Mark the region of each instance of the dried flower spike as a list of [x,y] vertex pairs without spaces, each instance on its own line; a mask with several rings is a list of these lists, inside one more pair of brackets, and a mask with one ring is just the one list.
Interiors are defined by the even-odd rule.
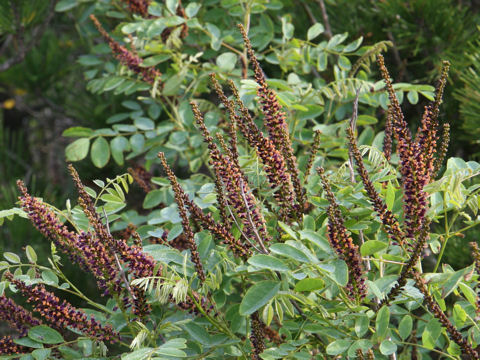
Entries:
[[129,68],[133,72],[142,76],[143,80],[153,85],[156,79],[161,77],[161,73],[154,67],[142,67],[143,59],[137,55],[130,51],[124,46],[115,41],[104,29],[96,17],[92,14],[90,18],[93,22],[98,30],[101,34],[108,42],[111,49],[114,55],[121,63]]

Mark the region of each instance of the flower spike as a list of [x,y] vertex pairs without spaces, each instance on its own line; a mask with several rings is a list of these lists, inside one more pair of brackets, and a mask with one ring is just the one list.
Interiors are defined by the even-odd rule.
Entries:
[[210,163],[218,174],[226,189],[228,194],[227,199],[228,203],[234,208],[245,227],[248,239],[255,238],[262,248],[264,243],[269,241],[270,237],[267,231],[265,220],[257,205],[257,202],[249,187],[245,176],[228,155],[222,154],[220,152],[204,123],[203,118],[196,104],[192,102],[192,109],[197,123],[202,133],[210,151]]
[[241,132],[251,147],[253,147],[263,164],[271,188],[276,189],[274,196],[280,206],[282,213],[282,218],[286,220],[293,217],[295,208],[293,187],[290,174],[287,169],[283,155],[277,149],[271,140],[263,135],[254,122],[247,109],[239,97],[238,92],[234,84],[230,83],[240,114],[236,113],[233,103],[227,99],[218,81],[212,75],[212,82],[217,93],[230,115],[231,122],[237,124]]
[[22,281],[15,279],[11,273],[6,273],[6,277],[24,296],[28,297],[27,302],[32,303],[34,311],[40,313],[42,317],[55,327],[59,329],[66,329],[70,327],[78,330],[87,336],[102,341],[108,341],[114,343],[119,338],[119,334],[109,325],[103,326],[91,316],[90,317],[84,312],[74,307],[65,300],[62,301],[52,293],[46,290],[43,285],[29,286]]
[[175,176],[173,172],[168,165],[164,153],[159,152],[158,155],[163,166],[172,185],[173,191],[175,196],[175,200],[178,206],[179,213],[182,220],[182,224],[183,232],[187,240],[189,248],[191,252],[191,259],[194,264],[199,278],[202,283],[205,281],[205,275],[198,251],[197,246],[194,239],[194,234],[190,226],[189,218],[188,218],[184,202],[183,192],[179,185]]
[[293,146],[289,134],[285,114],[278,100],[274,91],[268,87],[265,76],[256,57],[247,34],[243,26],[240,23],[238,26],[243,37],[245,46],[254,69],[255,75],[255,80],[258,84],[257,95],[260,97],[261,109],[264,115],[264,123],[269,133],[269,136],[277,149],[282,153],[285,158],[286,163],[291,176],[299,208],[302,213],[306,202],[303,188],[300,181],[297,161],[293,151]]
[[36,326],[41,324],[40,320],[34,317],[32,313],[21,306],[16,304],[12,299],[8,298],[4,295],[0,295],[0,319],[1,319],[9,324],[9,326],[17,330],[22,338],[26,335],[30,327]]
[[364,273],[360,254],[357,246],[353,242],[345,227],[343,217],[330,186],[329,182],[322,167],[318,167],[317,171],[321,178],[326,198],[330,202],[327,210],[328,220],[328,238],[331,245],[341,259],[345,261],[348,267],[349,273],[349,281],[347,286],[351,298],[359,300],[366,296],[366,289]]
[[90,18],[93,22],[95,26],[100,33],[107,41],[114,55],[122,64],[126,66],[132,71],[137,74],[141,75],[144,81],[148,82],[149,84],[153,85],[156,79],[163,75],[154,67],[142,67],[143,59],[137,55],[130,51],[124,46],[115,41],[105,30],[100,23],[96,17],[92,14]]

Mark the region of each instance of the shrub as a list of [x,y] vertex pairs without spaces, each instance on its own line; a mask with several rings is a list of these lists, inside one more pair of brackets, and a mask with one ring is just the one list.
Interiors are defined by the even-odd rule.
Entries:
[[[85,187],[72,165],[70,170],[79,194],[78,206],[61,211],[30,195],[20,180],[20,206],[40,232],[52,242],[52,255],[44,266],[31,246],[26,248],[27,263],[14,253],[3,253],[0,316],[17,330],[20,337],[5,336],[0,343],[2,354],[31,354],[36,358],[59,356],[66,359],[94,357],[132,359],[165,358],[203,358],[304,359],[332,356],[373,359],[396,355],[401,358],[432,357],[434,353],[450,358],[479,358],[480,333],[475,320],[479,313],[478,284],[480,257],[477,247],[472,245],[473,265],[455,272],[442,258],[448,241],[478,224],[478,186],[469,186],[470,179],[480,173],[480,164],[455,158],[448,159],[445,172],[437,179],[445,155],[448,139],[448,123],[440,127],[438,115],[448,71],[446,62],[432,103],[427,105],[415,135],[409,129],[381,55],[377,58],[389,99],[388,118],[382,147],[357,144],[358,93],[351,118],[337,127],[347,133],[347,161],[339,166],[319,152],[320,131],[306,154],[305,167],[300,166],[288,127],[288,119],[275,93],[268,84],[244,29],[240,27],[254,72],[260,117],[254,117],[233,82],[229,82],[229,98],[213,74],[212,85],[228,115],[228,142],[219,131],[214,138],[197,103],[191,104],[195,121],[208,147],[212,183],[206,183],[206,174],[182,181],[175,176],[164,153],[157,154],[168,178],[153,178],[143,171],[132,171],[149,195],[157,185],[172,190],[176,205],[150,212],[150,227],[115,232],[138,215],[130,212],[117,213],[134,178],[127,174],[95,183],[101,190]],[[61,262],[72,262],[93,276],[106,304],[91,300],[63,274]],[[75,307],[56,294],[68,293],[80,297],[86,308]],[[13,302],[6,295],[17,292],[27,299],[27,309]],[[156,227],[154,223],[169,223],[169,231]],[[423,260],[428,253],[433,266]],[[317,163],[321,165],[314,174],[311,170]],[[391,153],[394,139],[397,153]]]

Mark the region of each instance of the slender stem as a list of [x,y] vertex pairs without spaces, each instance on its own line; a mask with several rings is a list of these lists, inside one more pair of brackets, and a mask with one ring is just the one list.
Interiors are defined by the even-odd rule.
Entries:
[[453,215],[450,222],[448,221],[448,217],[446,209],[446,194],[445,192],[443,200],[443,204],[445,211],[444,219],[445,221],[445,235],[440,252],[437,258],[437,261],[434,268],[433,273],[436,273],[438,269],[442,259],[448,240],[451,236],[450,233],[450,229],[452,226],[457,216],[457,214]]
[[[190,289],[188,291],[189,296],[194,303],[196,307],[203,316],[215,327],[224,333],[233,338],[239,338],[227,327],[225,327],[214,319],[205,311],[200,303],[198,303],[194,295]],[[244,355],[246,356],[245,352]]]
[[233,220],[241,234],[250,245],[258,252],[263,252],[255,246],[246,235],[242,230],[241,227],[235,217],[229,205],[227,203],[227,209],[228,209]]
[[[357,128],[356,124],[358,117],[358,109],[359,93],[359,89],[356,89],[356,94],[353,105],[352,117],[351,117],[349,126],[352,132],[352,136],[355,136]],[[350,146],[349,149],[349,153],[348,166],[350,174],[350,180],[352,184],[356,183],[354,171],[354,160],[352,151]],[[363,245],[365,241],[364,240],[364,235],[362,230],[359,230],[360,245]],[[366,266],[367,272],[371,270],[370,259],[366,259]]]
[[364,257],[363,260],[368,261],[376,261],[386,263],[388,263],[400,265],[407,265],[407,263],[396,261],[387,260],[383,259],[379,259],[368,257]]
[[71,293],[75,293],[76,295],[84,300],[89,304],[102,310],[112,315],[115,313],[102,305],[97,303],[90,299],[79,290],[65,275],[59,268],[57,263],[54,263],[55,269],[63,280],[67,283],[69,284],[69,286],[75,291],[68,291]]
[[330,27],[328,15],[326,9],[325,4],[323,0],[317,0],[317,2],[319,5],[321,10],[322,16],[324,23],[325,30],[325,34],[328,39],[332,38],[332,32]]
[[[113,254],[115,258],[119,271],[126,288],[130,295],[133,300],[137,300],[134,294],[126,277],[125,272],[114,249],[112,249]],[[111,236],[109,224],[109,221],[104,207],[103,211],[106,222],[107,233]]]
[[428,347],[426,347],[417,343],[413,343],[401,341],[397,341],[400,343],[406,345],[423,348],[427,350],[435,352],[444,356],[450,359],[457,360],[457,358],[450,355],[446,353],[441,351],[434,348],[433,349]]
[[240,188],[242,199],[243,199],[248,220],[256,237],[259,244],[264,254],[268,254],[269,252],[266,248],[262,239],[251,217],[250,212],[250,211],[244,190],[243,183],[243,179],[240,179]]

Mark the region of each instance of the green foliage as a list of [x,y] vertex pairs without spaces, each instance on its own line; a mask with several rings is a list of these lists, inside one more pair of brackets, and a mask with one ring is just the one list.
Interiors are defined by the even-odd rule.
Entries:
[[[108,151],[112,153],[111,159],[121,166],[126,161],[144,154],[149,166],[155,160],[157,151],[164,151],[169,156],[179,157],[181,167],[188,166],[190,171],[196,172],[203,164],[201,140],[194,127],[188,103],[193,99],[197,99],[201,110],[206,112],[207,126],[217,126],[219,115],[214,103],[204,95],[210,91],[208,87],[208,73],[215,72],[222,78],[228,77],[236,81],[248,107],[253,109],[252,102],[257,85],[245,78],[245,55],[241,48],[241,39],[234,26],[246,16],[250,19],[249,35],[255,48],[260,50],[259,58],[264,58],[272,74],[279,74],[281,78],[270,77],[268,82],[276,90],[279,101],[293,117],[291,130],[296,138],[308,140],[312,139],[311,124],[317,124],[320,116],[327,122],[342,120],[357,89],[360,91],[360,102],[375,108],[387,106],[387,98],[381,83],[370,80],[367,75],[371,59],[389,46],[390,42],[379,42],[370,46],[362,46],[362,36],[347,43],[348,33],[338,34],[325,42],[318,38],[323,33],[322,24],[316,23],[308,29],[307,40],[295,37],[295,29],[290,16],[284,16],[276,25],[276,16],[282,8],[282,2],[247,1],[238,6],[228,2],[189,3],[186,18],[172,16],[171,8],[176,4],[156,4],[150,7],[151,19],[122,17],[123,21],[111,34],[131,36],[126,45],[135,49],[142,58],[144,67],[155,67],[163,72],[160,80],[152,86],[139,80],[137,74],[114,62],[106,44],[96,45],[92,54],[81,56],[78,61],[85,69],[84,75],[88,82],[87,88],[95,94],[106,93],[117,95],[141,95],[122,102],[123,111],[108,117],[105,125],[111,127],[97,130],[85,128],[72,128],[65,131],[64,136],[79,137],[65,150],[68,161],[79,161],[87,156],[89,149],[100,138],[108,141],[110,146],[108,150],[105,141],[101,140],[103,158],[99,159],[96,154],[90,155],[95,166],[102,167],[108,163]],[[395,85],[401,100],[406,92],[409,102],[417,103],[419,94],[431,99],[433,87],[403,83]],[[119,19],[119,13],[113,11],[113,5],[96,6],[95,12],[102,22],[110,18]],[[174,30],[188,27],[188,36],[183,37]],[[167,31],[169,36],[163,44],[157,39]],[[219,16],[221,10],[231,13],[231,17]],[[107,62],[102,61],[107,55]],[[213,22],[215,18],[222,20]]]
[[[478,107],[480,78],[479,74],[480,64],[480,55],[478,52],[478,41],[474,41],[467,51],[467,55],[471,65],[460,74],[460,78],[463,83],[463,88],[457,89],[456,96],[460,103],[460,112],[464,120],[462,126],[466,132],[472,135],[472,139],[478,139],[480,120],[478,116]],[[478,157],[478,152],[474,154]]]
[[[354,168],[345,134],[351,125],[350,118],[356,119],[359,150],[376,193],[404,230],[408,225],[402,158],[395,154],[388,161],[382,146],[386,133],[378,130],[391,100],[383,82],[370,72],[374,58],[394,44],[383,39],[370,43],[348,33],[326,34],[327,24],[299,24],[289,1],[208,1],[181,3],[177,1],[152,2],[145,17],[129,12],[128,1],[60,0],[54,10],[74,16],[86,42],[98,43],[77,59],[94,100],[80,113],[96,115],[91,120],[65,130],[62,134],[72,140],[64,151],[68,162],[84,161],[96,168],[137,163],[126,173],[81,185],[78,206],[71,199],[58,208],[46,203],[31,211],[28,201],[37,201],[23,194],[23,206],[0,211],[0,223],[28,215],[52,243],[49,257],[28,244],[22,253],[2,250],[0,296],[22,292],[16,281],[53,292],[63,300],[68,294],[80,311],[98,323],[93,334],[71,325],[59,328],[35,307],[34,315],[42,317],[43,325],[31,326],[14,340],[24,358],[46,359],[54,355],[63,359],[93,358],[125,360],[195,358],[218,359],[302,359],[353,358],[372,353],[379,360],[394,355],[399,359],[444,357],[459,360],[467,347],[476,348],[480,343],[480,332],[477,325],[480,255],[466,265],[448,264],[448,246],[480,223],[479,163],[450,157],[440,175],[425,186],[427,230],[425,256],[406,275],[402,273],[413,255],[389,237],[382,215],[372,209],[371,199]],[[209,73],[215,72],[220,80],[232,79],[255,125],[268,137],[258,75],[251,81],[242,39],[235,24],[249,24],[249,37],[268,76],[267,85],[276,92],[270,100],[284,107],[293,152],[298,160],[299,180],[308,202],[295,207],[295,217],[286,216],[278,192],[281,184],[272,186],[264,159],[241,135],[233,147],[226,113],[210,90]],[[235,149],[242,172],[237,198],[245,200],[246,215],[233,206],[235,194],[227,192],[229,183],[211,168],[204,141],[189,103],[193,100],[199,107],[209,133],[225,139],[227,148]],[[320,173],[307,173],[307,165],[322,165],[330,182],[345,232],[354,242],[347,254],[358,253],[366,296],[352,296],[353,267],[348,255],[340,253],[332,235],[332,202]],[[420,51],[433,45],[413,37],[412,16],[422,9],[428,16],[436,15],[434,3],[417,1],[410,8],[398,0],[377,4],[389,22],[396,13],[402,13],[401,23],[388,22],[395,37],[405,27],[405,50],[414,45]],[[149,83],[142,72],[115,58],[87,18],[93,11],[114,39],[144,60],[140,67],[163,72]],[[392,86],[400,102],[414,104],[436,99],[433,86],[399,82]],[[94,274],[99,292],[90,296],[95,284],[67,275],[66,266],[79,261],[77,250],[88,261],[79,265],[85,271],[91,262],[104,272]],[[237,256],[216,226],[205,226],[198,211],[212,223],[227,229],[228,238],[247,247],[248,255]],[[272,241],[248,232],[251,212],[256,211],[265,219],[265,233]],[[183,178],[176,184],[171,175],[159,176],[159,151]],[[103,246],[108,250],[116,277],[112,280],[100,257],[88,257]],[[111,326],[116,341],[97,336],[99,329]],[[147,260],[147,276],[140,276],[133,260]],[[408,279],[395,298],[390,295],[403,274]],[[130,191],[134,180],[147,192],[143,195]],[[452,333],[452,327],[466,341],[461,348]],[[62,247],[74,238],[83,240],[72,249]],[[9,320],[11,316],[0,307],[0,318]],[[473,99],[460,95],[466,109]],[[255,196],[256,206],[249,206],[246,197]],[[451,10],[443,1],[442,17]],[[25,307],[32,310],[36,302],[33,298]],[[51,234],[63,228],[60,240]],[[452,27],[432,19],[437,27]],[[359,117],[351,104],[360,105]],[[329,8],[342,2],[327,1]],[[39,63],[34,51],[31,64]],[[320,132],[315,146],[314,131]],[[180,185],[187,195],[179,196]],[[245,194],[243,182],[250,184]],[[465,12],[455,14],[463,20]],[[427,283],[416,281],[415,274]],[[105,279],[110,287],[100,286]]]

